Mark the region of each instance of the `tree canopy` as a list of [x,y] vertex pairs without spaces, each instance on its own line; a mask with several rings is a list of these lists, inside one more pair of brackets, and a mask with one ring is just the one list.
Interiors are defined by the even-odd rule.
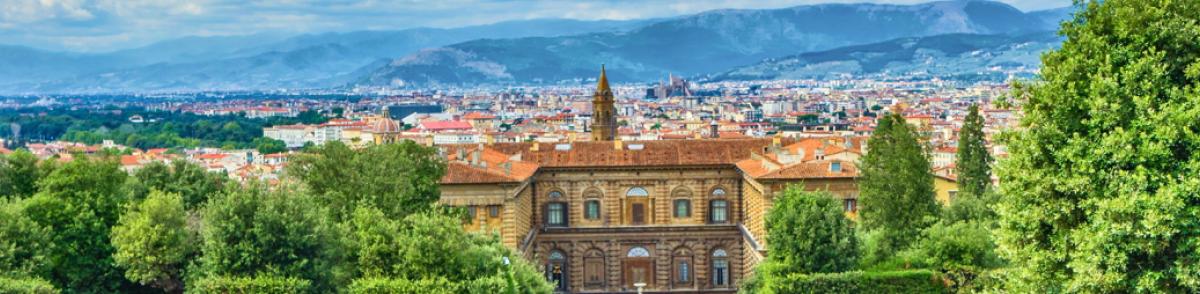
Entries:
[[792,186],[777,195],[771,209],[766,217],[768,240],[768,262],[777,263],[776,269],[780,274],[797,273],[830,273],[846,271],[856,267],[858,254],[857,241],[851,221],[844,215],[840,202],[827,192],[805,192],[802,186]]
[[120,207],[126,203],[127,199],[123,186],[127,177],[125,172],[120,170],[116,162],[81,159],[77,159],[62,166],[38,181],[39,192],[29,199],[22,212],[34,223],[49,230],[49,238],[53,244],[45,254],[50,268],[47,278],[56,285],[72,292],[113,292],[127,285],[120,270],[113,262],[113,248],[109,239],[110,229],[117,221]]
[[112,229],[112,244],[115,249],[114,260],[117,265],[125,269],[125,276],[132,281],[144,285],[150,285],[168,292],[175,292],[183,290],[182,271],[188,259],[192,258],[197,238],[187,225],[187,217],[182,198],[179,194],[169,193],[154,190],[140,203],[131,206],[122,214],[117,223]]
[[1010,158],[1000,164],[1001,189],[999,242],[1002,254],[1014,265],[1008,283],[1017,292],[1200,292],[1200,183],[1200,95],[1200,1],[1136,0],[1109,0],[1080,3],[1081,9],[1061,27],[1066,40],[1059,49],[1042,56],[1041,80],[1021,87],[1014,95],[1024,110],[1019,129],[1005,136]]
[[292,160],[287,170],[289,175],[298,179],[315,194],[321,195],[320,200],[332,209],[333,215],[338,219],[345,219],[353,213],[354,207],[365,205],[379,209],[390,217],[400,217],[432,208],[440,196],[438,184],[446,169],[445,164],[433,149],[406,140],[396,144],[373,145],[360,150],[353,150],[340,142],[334,141],[319,147],[311,154],[300,154]]

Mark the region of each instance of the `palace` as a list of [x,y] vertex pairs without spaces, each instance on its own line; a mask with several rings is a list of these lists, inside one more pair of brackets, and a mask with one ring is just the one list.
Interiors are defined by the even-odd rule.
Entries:
[[865,150],[865,137],[724,139],[719,138],[633,142],[614,140],[616,128],[612,94],[602,69],[596,93],[592,141],[563,143],[502,143],[446,146],[443,150],[449,168],[441,183],[442,203],[468,208],[472,219],[465,225],[471,230],[498,232],[503,242],[544,268],[547,276],[561,293],[635,293],[642,283],[646,293],[732,293],[766,255],[765,215],[775,194],[792,184],[803,184],[805,189],[830,191],[845,204],[845,212],[853,218],[857,210],[858,172],[855,163]]

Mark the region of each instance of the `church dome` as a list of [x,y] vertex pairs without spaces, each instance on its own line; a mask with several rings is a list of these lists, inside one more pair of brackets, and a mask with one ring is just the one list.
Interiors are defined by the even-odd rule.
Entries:
[[376,133],[397,133],[402,131],[400,125],[395,121],[387,117],[383,117],[374,122],[373,128]]

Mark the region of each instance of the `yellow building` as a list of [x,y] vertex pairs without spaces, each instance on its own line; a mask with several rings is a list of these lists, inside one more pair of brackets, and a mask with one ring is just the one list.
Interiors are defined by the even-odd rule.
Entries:
[[936,194],[936,199],[943,205],[949,205],[952,200],[957,196],[958,190],[958,186],[955,178],[935,174],[934,179],[934,186]]

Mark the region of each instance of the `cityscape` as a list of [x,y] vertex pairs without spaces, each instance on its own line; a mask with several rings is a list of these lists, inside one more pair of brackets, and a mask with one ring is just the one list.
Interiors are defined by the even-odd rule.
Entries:
[[[1200,2],[1143,0],[1074,1],[968,0],[935,1],[593,1],[563,2],[474,0],[449,2],[325,1],[169,1],[116,5],[102,1],[17,1],[0,12],[0,109],[0,293],[1100,293],[1121,292],[1188,293],[1200,290],[1200,111]],[[261,24],[235,15],[262,16]]]

